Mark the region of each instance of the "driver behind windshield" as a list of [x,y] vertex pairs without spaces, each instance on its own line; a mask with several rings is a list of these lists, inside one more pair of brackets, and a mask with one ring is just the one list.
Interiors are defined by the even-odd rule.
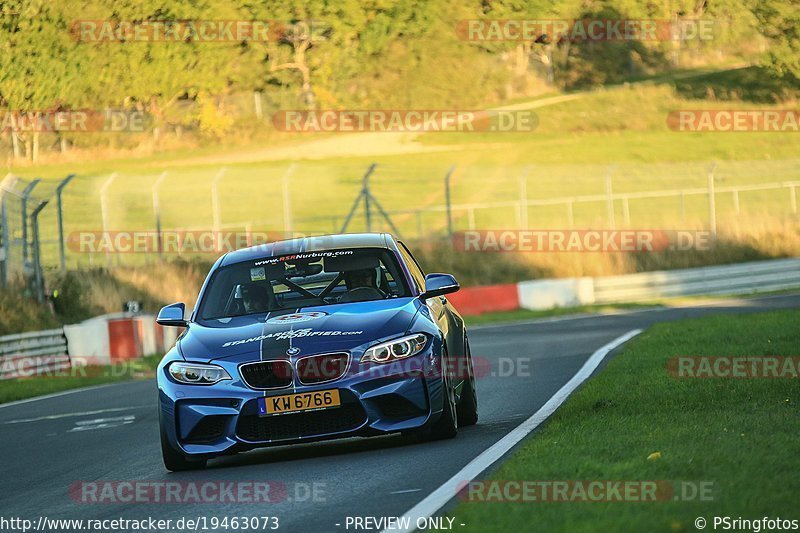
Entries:
[[376,271],[375,269],[361,269],[348,272],[344,275],[347,286],[349,290],[352,290],[363,287],[368,288],[377,288]]
[[378,287],[378,269],[367,268],[344,272],[344,277],[348,290],[339,300],[340,303],[378,299],[387,297]]
[[268,309],[269,299],[265,288],[255,283],[246,283],[241,286],[241,294],[243,307],[245,313],[253,313],[266,311]]

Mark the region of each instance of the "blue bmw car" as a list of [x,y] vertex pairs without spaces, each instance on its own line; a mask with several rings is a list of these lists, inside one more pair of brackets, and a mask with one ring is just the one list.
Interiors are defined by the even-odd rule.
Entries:
[[368,233],[324,236],[280,241],[227,253],[218,259],[207,276],[192,313],[187,319],[183,302],[170,305],[159,311],[158,324],[185,328],[174,347],[163,358],[157,372],[162,453],[166,469],[177,471],[204,467],[209,459],[261,447],[349,437],[404,433],[428,439],[454,438],[459,426],[475,424],[478,418],[475,379],[464,320],[444,296],[460,289],[453,275],[424,273],[406,246],[391,235]]

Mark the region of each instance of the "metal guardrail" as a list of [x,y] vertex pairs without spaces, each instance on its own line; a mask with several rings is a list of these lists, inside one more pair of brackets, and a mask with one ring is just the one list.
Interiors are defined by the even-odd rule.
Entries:
[[37,375],[51,375],[71,367],[71,361],[68,354],[67,341],[62,328],[9,335],[0,337],[0,380]]
[[716,295],[758,293],[796,288],[800,288],[800,258],[790,258],[737,264],[635,274],[593,278],[595,303],[611,303],[651,300],[661,297],[699,295]]

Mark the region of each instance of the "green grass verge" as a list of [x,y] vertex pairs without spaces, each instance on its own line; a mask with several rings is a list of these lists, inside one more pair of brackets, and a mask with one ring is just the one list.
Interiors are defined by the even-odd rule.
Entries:
[[161,359],[162,355],[151,355],[128,363],[105,366],[89,366],[67,370],[51,376],[41,376],[0,381],[0,404],[46,395],[73,389],[137,379],[148,379],[154,377],[154,371]]
[[[713,516],[797,518],[796,495],[800,489],[800,460],[796,452],[800,423],[797,413],[800,393],[797,379],[677,379],[666,374],[666,360],[677,355],[740,356],[776,355],[797,356],[800,352],[800,311],[784,311],[735,316],[714,316],[657,325],[629,343],[622,353],[609,362],[606,368],[567,401],[540,430],[490,476],[496,480],[628,480],[713,481],[712,501],[611,502],[607,503],[543,502],[517,503],[462,502],[451,512],[464,531],[522,531],[534,522],[538,531],[695,531],[694,520],[704,516],[711,530]],[[654,451],[662,454],[657,460],[647,460]]]

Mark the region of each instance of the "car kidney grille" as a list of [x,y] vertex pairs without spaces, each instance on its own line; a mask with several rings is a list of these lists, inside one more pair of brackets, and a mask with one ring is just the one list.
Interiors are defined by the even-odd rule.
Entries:
[[292,384],[292,368],[289,361],[281,360],[267,361],[245,364],[240,367],[240,372],[244,381],[250,388],[262,390],[267,389],[273,389],[287,387]]
[[336,380],[343,376],[347,370],[349,359],[349,354],[345,353],[335,353],[331,354],[325,354],[303,357],[296,362],[296,367],[299,381],[304,384],[316,384]]

